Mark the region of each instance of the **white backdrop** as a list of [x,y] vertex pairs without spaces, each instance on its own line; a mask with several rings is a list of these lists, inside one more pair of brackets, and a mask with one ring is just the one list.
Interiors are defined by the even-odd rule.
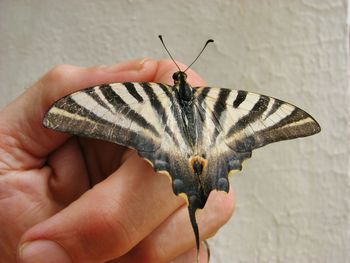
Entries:
[[296,104],[314,116],[322,126],[322,132],[313,137],[275,144],[255,151],[242,172],[231,180],[237,196],[237,208],[234,216],[224,228],[210,241],[214,262],[267,263],[338,263],[350,262],[350,220],[349,139],[350,131],[349,103],[350,96],[347,87],[347,61],[346,0],[262,0],[172,1],[164,0],[140,1],[134,0],[106,1],[0,0],[0,107],[4,106],[27,88],[44,73],[57,64],[66,63],[84,66],[105,65],[141,57],[168,58],[156,35],[162,34],[176,59],[185,63],[190,63],[208,37],[215,39],[215,44],[209,47],[193,68],[211,85],[223,87],[245,89],[270,95]]

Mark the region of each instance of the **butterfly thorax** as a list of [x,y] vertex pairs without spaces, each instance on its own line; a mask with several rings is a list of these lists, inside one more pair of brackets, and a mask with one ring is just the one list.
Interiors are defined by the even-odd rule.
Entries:
[[194,149],[196,144],[197,138],[196,118],[195,114],[194,99],[194,89],[190,86],[186,80],[187,76],[185,72],[179,71],[173,74],[174,83],[174,87],[176,91],[176,97],[181,108],[181,114],[182,122],[184,126],[183,128],[187,139],[190,146]]

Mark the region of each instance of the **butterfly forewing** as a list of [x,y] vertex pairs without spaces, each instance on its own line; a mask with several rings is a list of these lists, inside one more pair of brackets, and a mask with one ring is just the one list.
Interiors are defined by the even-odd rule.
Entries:
[[[216,88],[211,88],[202,102],[203,98],[199,95],[208,87],[200,87],[198,90],[198,96],[199,104],[205,108],[204,110],[212,115],[213,123],[219,123],[224,135],[226,144],[231,148],[237,152],[247,152],[270,143],[285,140],[308,136],[316,133],[320,131],[320,127],[317,123],[309,114],[293,105],[271,97],[241,90],[232,90]],[[220,107],[216,105],[220,103]]]
[[44,126],[55,130],[67,132],[78,135],[82,135],[93,138],[101,139],[124,145],[142,151],[153,151],[160,146],[161,140],[164,133],[165,126],[161,119],[165,117],[154,106],[155,100],[160,101],[160,104],[168,108],[171,103],[165,93],[163,89],[171,89],[170,86],[163,85],[161,89],[159,85],[152,83],[115,83],[86,89],[69,95],[61,99],[54,104],[47,113],[44,120]]

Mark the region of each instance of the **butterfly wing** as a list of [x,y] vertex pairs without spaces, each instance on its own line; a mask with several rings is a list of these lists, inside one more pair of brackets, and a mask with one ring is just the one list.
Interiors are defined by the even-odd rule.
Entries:
[[56,102],[46,114],[43,122],[44,126],[59,131],[108,141],[136,149],[141,157],[149,161],[156,171],[168,175],[172,180],[173,191],[177,195],[183,193],[187,195],[191,192],[195,192],[198,186],[198,179],[194,177],[188,164],[188,157],[192,155],[192,151],[188,144],[188,139],[185,133],[181,107],[176,99],[172,86],[157,83],[116,83],[85,89],[69,95]]
[[166,85],[153,83],[118,83],[98,86],[79,91],[69,95],[57,101],[47,112],[43,122],[44,126],[58,131],[67,132],[72,134],[86,136],[92,138],[101,139],[119,144],[142,151],[154,151],[160,147],[162,137],[165,128],[164,123],[167,117],[164,107],[167,107],[171,103],[167,94],[172,88]]
[[227,176],[229,174],[242,169],[242,162],[246,159],[251,157],[251,153],[255,149],[274,142],[308,136],[320,132],[320,126],[309,114],[293,105],[271,97],[241,90],[234,90],[205,87],[200,87],[196,89],[197,104],[197,108],[206,115],[204,128],[207,130],[207,139],[202,142],[203,147],[202,151],[206,151],[208,164],[206,172],[203,176],[203,181],[206,188],[206,194],[209,194],[211,190],[216,189],[228,192],[229,186]]

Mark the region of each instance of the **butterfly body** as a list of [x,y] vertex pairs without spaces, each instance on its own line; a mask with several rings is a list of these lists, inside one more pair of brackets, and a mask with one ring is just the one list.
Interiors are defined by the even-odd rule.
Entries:
[[228,175],[242,168],[242,162],[251,156],[252,150],[273,142],[311,135],[320,131],[320,127],[310,115],[293,105],[271,97],[245,91],[206,87],[193,88],[186,80],[186,73],[179,71],[173,74],[174,86],[158,83],[135,83],[130,82],[100,85],[73,93],[56,102],[47,113],[43,121],[44,126],[59,131],[101,139],[123,145],[137,150],[140,156],[149,161],[156,172],[168,174],[171,178],[173,191],[177,195],[184,196],[187,200],[191,223],[195,234],[197,249],[199,249],[199,233],[195,215],[195,211],[204,207],[211,191],[216,190],[229,192]]

